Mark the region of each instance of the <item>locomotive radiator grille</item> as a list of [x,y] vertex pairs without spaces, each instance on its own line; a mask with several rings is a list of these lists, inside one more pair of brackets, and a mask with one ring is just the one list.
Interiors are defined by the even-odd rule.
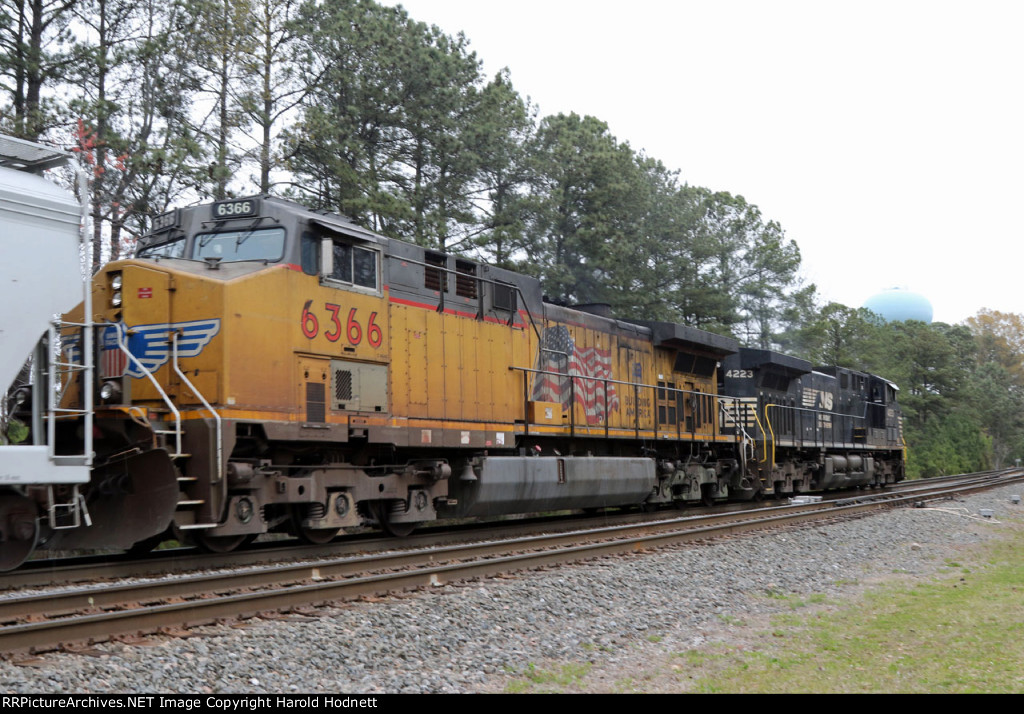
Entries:
[[306,382],[306,421],[312,423],[325,423],[326,419],[326,404],[325,385],[321,383]]
[[340,402],[344,402],[351,401],[353,397],[352,382],[352,372],[349,370],[336,370],[335,375],[335,399]]

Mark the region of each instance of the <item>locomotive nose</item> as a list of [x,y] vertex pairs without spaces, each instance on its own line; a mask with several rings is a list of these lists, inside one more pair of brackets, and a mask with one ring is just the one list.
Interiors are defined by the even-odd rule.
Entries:
[[174,281],[170,272],[160,266],[143,265],[130,260],[109,265],[93,277],[93,299],[97,322],[123,322],[127,318],[132,322],[135,315],[125,315],[126,311],[133,313],[137,311],[146,318],[147,323],[152,318],[165,317],[169,309],[170,293],[173,289]]

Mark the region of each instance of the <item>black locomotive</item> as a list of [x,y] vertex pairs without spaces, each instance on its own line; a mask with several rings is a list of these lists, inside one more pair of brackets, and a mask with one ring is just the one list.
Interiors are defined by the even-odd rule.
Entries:
[[896,385],[881,377],[841,367],[813,367],[809,361],[761,349],[742,348],[722,361],[720,373],[721,393],[737,397],[742,405],[731,419],[724,420],[722,428],[730,433],[744,432],[750,436],[754,468],[762,484],[778,493],[799,493],[804,491],[884,485],[904,479],[905,453]]

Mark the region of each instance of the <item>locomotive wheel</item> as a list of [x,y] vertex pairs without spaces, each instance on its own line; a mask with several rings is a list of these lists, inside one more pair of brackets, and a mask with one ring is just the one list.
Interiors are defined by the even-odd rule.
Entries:
[[395,523],[390,520],[390,502],[384,501],[374,501],[369,503],[371,514],[378,522],[381,528],[387,533],[392,536],[401,538],[407,536],[415,529],[418,524],[414,522],[403,522]]
[[213,536],[202,533],[198,533],[193,536],[198,546],[210,553],[227,553],[232,551],[255,540],[255,536],[246,534],[234,536]]
[[36,503],[16,492],[1,492],[0,497],[0,573],[15,569],[23,563],[35,549],[39,535]]
[[341,530],[332,528],[324,529],[318,529],[303,527],[299,527],[298,534],[300,538],[308,543],[316,545],[323,545],[331,542],[334,538],[338,536]]
[[320,529],[307,527],[302,525],[304,518],[304,508],[300,506],[296,506],[292,508],[292,518],[293,532],[302,540],[310,544],[317,545],[323,545],[329,543],[341,532],[341,528],[324,528]]

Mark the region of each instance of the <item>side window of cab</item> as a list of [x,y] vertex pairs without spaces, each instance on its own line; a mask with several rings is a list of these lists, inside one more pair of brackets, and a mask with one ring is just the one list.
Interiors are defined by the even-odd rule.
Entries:
[[[380,293],[380,251],[339,236],[331,236],[323,239],[320,248],[320,273],[324,283],[369,292]],[[303,258],[304,270],[306,262],[306,253],[304,250]]]
[[321,246],[321,238],[311,232],[307,231],[302,234],[300,255],[301,261],[301,270],[307,275],[314,276],[319,274],[321,262],[320,254]]

